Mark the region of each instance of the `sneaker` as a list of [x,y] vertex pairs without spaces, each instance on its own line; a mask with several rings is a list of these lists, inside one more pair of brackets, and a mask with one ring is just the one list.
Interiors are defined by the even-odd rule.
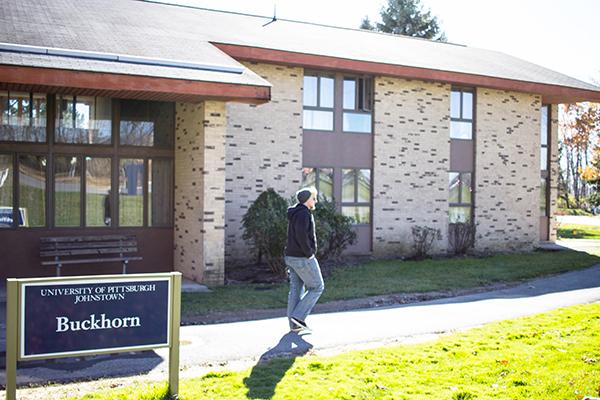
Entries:
[[296,318],[292,317],[290,319],[291,322],[294,327],[291,330],[294,332],[309,331],[311,330],[306,324],[305,322]]

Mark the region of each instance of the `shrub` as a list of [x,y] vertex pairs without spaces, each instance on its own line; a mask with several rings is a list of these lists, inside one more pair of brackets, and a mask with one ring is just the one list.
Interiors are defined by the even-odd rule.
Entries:
[[334,202],[325,198],[320,197],[315,209],[314,214],[316,227],[315,227],[317,238],[317,258],[321,260],[334,259],[339,259],[343,250],[356,241],[356,233],[352,228],[352,218],[343,215],[337,211]]
[[278,194],[271,188],[259,195],[259,196],[249,208],[242,220],[244,230],[243,237],[253,248],[256,253],[262,255],[265,259],[272,272],[282,274],[285,270],[285,265],[283,259],[283,254],[287,236],[287,209],[288,205],[285,199]]
[[413,246],[415,250],[415,258],[420,259],[425,258],[428,254],[432,247],[434,240],[441,240],[441,233],[439,229],[432,228],[424,226],[413,226],[411,230],[413,239]]
[[473,245],[475,230],[474,224],[470,223],[454,223],[449,225],[449,238],[448,238],[450,246],[454,254],[465,254],[469,248]]

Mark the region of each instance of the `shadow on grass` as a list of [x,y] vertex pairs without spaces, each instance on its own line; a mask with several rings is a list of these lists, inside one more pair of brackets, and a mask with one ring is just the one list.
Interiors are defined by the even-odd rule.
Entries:
[[305,341],[302,336],[297,333],[289,332],[282,337],[277,345],[262,355],[257,363],[253,368],[249,377],[244,380],[244,384],[248,389],[247,398],[252,399],[269,399],[273,397],[277,385],[282,379],[294,363],[296,358],[305,354],[314,346]]

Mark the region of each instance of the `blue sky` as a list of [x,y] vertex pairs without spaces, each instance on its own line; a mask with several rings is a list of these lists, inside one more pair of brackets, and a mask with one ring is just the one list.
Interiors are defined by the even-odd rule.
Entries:
[[[505,0],[501,1],[481,0],[421,0],[422,4],[438,17],[449,41],[475,47],[501,51],[588,82],[594,79],[600,83],[600,0]],[[216,9],[264,15],[272,15],[275,4],[278,17],[345,27],[358,27],[362,18],[367,14],[372,21],[379,19],[379,9],[388,2],[384,0],[361,1],[345,0],[162,0]]]

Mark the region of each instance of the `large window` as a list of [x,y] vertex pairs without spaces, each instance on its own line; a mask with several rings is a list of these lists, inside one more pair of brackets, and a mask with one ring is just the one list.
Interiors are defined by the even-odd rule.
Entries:
[[111,100],[107,98],[82,96],[68,96],[57,96],[56,101],[56,131],[55,142],[60,143],[83,144],[110,144],[111,140]]
[[155,102],[128,100],[120,100],[120,144],[123,145],[171,148],[173,144],[174,104],[166,102]]
[[82,167],[81,158],[76,156],[55,156],[54,161],[54,209],[55,226],[60,227],[75,227],[81,225],[81,185]]
[[304,76],[303,101],[304,108],[303,115],[303,129],[332,131],[334,127],[334,95],[335,91],[334,84],[334,77],[311,75]]
[[345,77],[343,83],[343,132],[371,133],[372,129],[372,94],[373,90],[372,85],[372,78],[351,78]]
[[471,173],[460,172],[449,172],[449,223],[466,223],[471,222],[471,212],[472,198],[471,194],[472,190],[471,181]]
[[112,159],[108,157],[95,157],[85,156],[85,226],[93,227],[112,226],[112,209],[111,205],[113,201],[111,193]]
[[144,159],[121,159],[119,166],[119,226],[143,226],[143,211],[144,163]]
[[371,169],[342,169],[342,214],[353,218],[355,224],[370,224],[371,196]]
[[47,114],[46,110],[47,104],[45,94],[35,93],[4,91],[0,91],[0,141],[33,142],[46,142],[46,118]]
[[21,154],[18,159],[18,163],[19,195],[17,203],[23,214],[23,226],[34,227],[41,227],[46,226],[46,178],[47,160],[46,156],[40,155],[25,155]]
[[304,167],[303,172],[302,186],[307,187],[314,186],[320,195],[329,200],[333,200],[333,168],[316,168]]
[[[170,227],[173,223],[173,163],[174,103],[116,100],[84,96],[48,95],[48,103],[53,105],[46,114],[46,95],[0,92],[2,107],[0,131],[0,140],[7,139],[12,140],[10,151],[0,152],[0,228],[35,227],[43,228],[80,227]],[[36,127],[43,127],[43,135],[31,136]],[[26,141],[45,142],[32,144]],[[47,119],[55,122],[47,125]],[[12,107],[7,111],[6,104]]]
[[473,91],[453,89],[451,92],[451,114],[450,137],[454,139],[472,139],[473,129],[473,112],[474,108],[473,95]]

